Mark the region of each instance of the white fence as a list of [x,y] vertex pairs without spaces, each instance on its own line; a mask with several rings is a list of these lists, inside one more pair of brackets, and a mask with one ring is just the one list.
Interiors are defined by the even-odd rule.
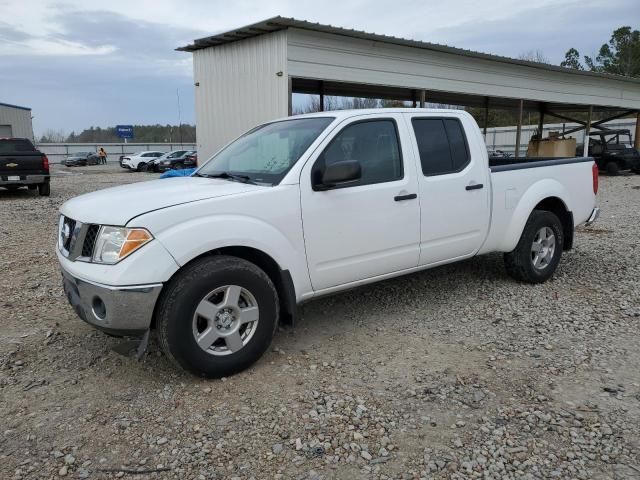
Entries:
[[[514,125],[507,127],[501,127],[487,128],[487,134],[485,140],[488,150],[501,150],[512,154],[515,152],[516,134],[517,129]],[[633,141],[635,130],[636,119],[620,119],[603,124],[604,127],[611,129],[626,129],[630,130],[632,141]],[[523,125],[521,133],[521,142],[520,155],[525,156],[527,149],[529,140],[537,128],[537,125]],[[547,136],[550,131],[558,131],[569,130],[580,125],[573,123],[557,123],[555,124],[545,124],[543,130],[543,138]],[[568,135],[568,138],[576,138],[577,145],[583,145],[585,132],[582,130]],[[620,137],[621,142],[628,139]]]
[[108,143],[104,144],[90,143],[39,143],[36,147],[48,156],[50,163],[60,163],[67,156],[73,153],[90,151],[95,152],[101,147],[107,151],[108,161],[117,161],[121,155],[127,155],[142,151],[158,151],[167,152],[175,150],[196,150],[195,144],[179,143]]

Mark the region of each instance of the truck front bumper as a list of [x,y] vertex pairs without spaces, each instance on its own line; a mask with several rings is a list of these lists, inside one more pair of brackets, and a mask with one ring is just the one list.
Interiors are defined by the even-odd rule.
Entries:
[[68,300],[80,318],[92,326],[100,330],[113,335],[133,336],[142,334],[150,327],[156,302],[162,288],[162,284],[153,284],[115,287],[82,280],[73,276],[62,268],[63,287]]
[[585,222],[585,226],[589,226],[591,225],[596,221],[599,216],[600,209],[597,207],[595,207],[587,221]]

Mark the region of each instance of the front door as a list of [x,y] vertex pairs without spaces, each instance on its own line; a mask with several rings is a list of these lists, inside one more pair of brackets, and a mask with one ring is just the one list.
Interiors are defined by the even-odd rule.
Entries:
[[[461,259],[475,254],[484,241],[490,221],[489,186],[489,173],[486,154],[484,148],[477,125],[467,116],[434,116],[415,114],[406,114],[414,134],[414,146],[420,160],[418,179],[421,208],[421,232],[420,265],[429,265]],[[471,132],[468,139],[464,131]]]
[[[419,206],[417,196],[416,167],[407,130],[400,114],[372,114],[350,119],[338,127],[332,136],[325,140],[302,170],[301,179],[301,200],[305,245],[312,287],[317,291],[414,267],[418,265],[420,227]],[[314,190],[311,179],[321,175],[326,165],[343,160],[359,160],[363,174],[358,181],[323,191]]]

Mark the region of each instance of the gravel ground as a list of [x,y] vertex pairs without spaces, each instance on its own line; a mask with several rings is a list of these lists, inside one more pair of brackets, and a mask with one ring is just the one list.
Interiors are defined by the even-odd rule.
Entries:
[[640,176],[601,177],[601,218],[593,228],[579,230],[574,250],[565,255],[553,280],[538,286],[518,284],[506,276],[500,255],[490,255],[365,287],[304,305],[300,323],[280,330],[270,350],[253,368],[234,377],[207,382],[177,370],[162,356],[154,340],[142,362],[118,354],[127,344],[95,331],[77,319],[63,296],[54,250],[58,209],[63,201],[78,194],[123,183],[141,181],[158,175],[124,172],[110,165],[71,169],[60,168],[52,183],[52,197],[43,199],[32,192],[0,192],[0,320],[0,478],[113,478],[244,479],[527,478],[640,479],[640,291],[639,287]]

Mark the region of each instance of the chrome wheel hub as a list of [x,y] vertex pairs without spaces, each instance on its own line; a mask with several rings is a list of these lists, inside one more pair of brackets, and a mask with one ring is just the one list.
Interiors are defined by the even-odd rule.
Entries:
[[535,234],[531,249],[531,260],[533,267],[539,270],[543,270],[548,267],[552,260],[556,249],[556,238],[552,229],[548,227],[543,227]]
[[220,356],[235,353],[247,345],[255,333],[259,319],[259,309],[255,297],[246,289],[236,285],[228,285],[216,289],[208,293],[198,304],[193,315],[192,328],[194,339],[200,348],[210,354]]
[[220,310],[216,315],[216,327],[219,329],[224,329],[228,330],[232,325],[235,320],[235,317],[232,310],[228,308]]

